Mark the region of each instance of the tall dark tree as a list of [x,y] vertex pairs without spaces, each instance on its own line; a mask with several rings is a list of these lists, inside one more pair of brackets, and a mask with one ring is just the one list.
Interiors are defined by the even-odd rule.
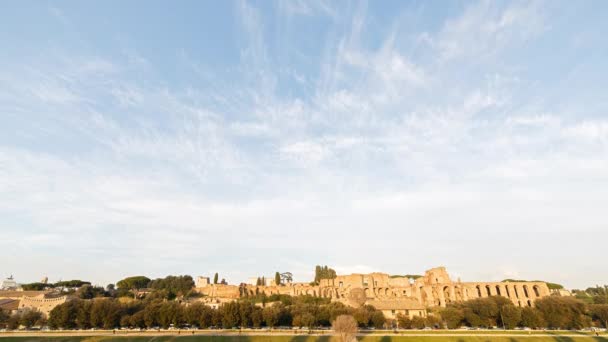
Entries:
[[521,316],[521,320],[520,324],[524,327],[532,328],[534,329],[539,328],[547,326],[546,325],[543,318],[541,314],[537,309],[529,307],[522,308]]
[[219,311],[221,315],[221,324],[223,328],[228,329],[241,325],[240,324],[239,303],[235,302],[224,303],[220,308]]
[[120,320],[122,308],[120,303],[118,301],[110,299],[96,299],[93,303],[91,307],[90,322],[93,327],[108,329],[113,329],[120,326]]
[[500,319],[503,326],[507,329],[513,329],[519,325],[521,321],[521,309],[512,305],[506,305],[500,309]]
[[264,318],[262,313],[263,309],[257,306],[254,306],[251,315],[252,327],[257,328],[261,327],[262,323],[264,322]]
[[207,328],[212,325],[212,316],[214,310],[207,306],[200,303],[195,303],[190,305],[185,309],[184,314],[185,321],[192,326],[196,326],[200,328]]
[[450,306],[441,311],[440,315],[446,325],[450,329],[454,329],[458,328],[463,325],[464,319],[465,318],[463,309],[459,307],[454,306]]
[[604,326],[606,328],[608,328],[608,304],[594,304],[596,305],[591,305],[590,310],[593,316],[593,318],[600,322],[600,324]]
[[549,296],[537,300],[535,303],[536,308],[542,315],[546,323],[549,328],[573,329],[578,329],[588,325],[589,316],[585,316],[586,306],[582,301],[572,297],[565,297]]
[[156,279],[150,282],[149,287],[158,290],[165,290],[168,295],[168,299],[172,299],[178,296],[182,297],[188,294],[192,290],[194,286],[194,282],[191,276],[187,275],[181,276],[168,276],[164,278]]
[[39,324],[42,320],[42,316],[41,312],[34,310],[28,310],[26,311],[21,313],[19,319],[19,324],[24,327],[29,329],[30,328],[34,326]]
[[386,321],[384,314],[380,311],[374,311],[370,316],[370,320],[372,325],[377,329],[381,329],[384,325]]
[[277,286],[281,285],[281,276],[279,272],[276,272],[275,275],[275,285]]
[[217,272],[216,272],[213,279],[213,284],[218,284],[218,282],[219,276]]
[[81,329],[87,329],[91,328],[90,318],[92,303],[92,301],[83,301],[78,305],[75,322],[77,327]]
[[49,315],[48,323],[50,327],[54,329],[58,328],[67,329],[72,329],[77,327],[77,315],[79,306],[83,304],[81,300],[72,300],[59,305],[52,309]]
[[162,303],[160,307],[158,314],[158,321],[161,327],[165,329],[169,328],[171,325],[178,326],[182,320],[183,314],[182,309],[182,305],[175,301],[170,301]]
[[154,327],[158,325],[159,317],[159,312],[162,305],[163,301],[159,299],[154,299],[148,303],[143,311],[143,317],[146,327],[150,328]]
[[273,305],[274,306],[269,306],[263,309],[262,316],[263,314],[264,321],[268,327],[272,328],[276,326],[278,324],[280,316],[280,310]]
[[315,268],[315,278],[314,283],[319,283],[321,279],[335,279],[337,275],[335,271],[331,267],[330,269],[327,265],[323,266],[317,265]]

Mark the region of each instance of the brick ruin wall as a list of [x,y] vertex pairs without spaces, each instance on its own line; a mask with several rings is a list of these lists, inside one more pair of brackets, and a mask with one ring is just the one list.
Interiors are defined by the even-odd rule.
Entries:
[[339,276],[334,279],[323,279],[317,286],[305,283],[293,283],[282,286],[226,285],[213,284],[195,289],[199,292],[211,298],[235,299],[245,296],[253,296],[263,293],[267,295],[280,294],[295,296],[302,295],[308,295],[328,298],[334,301],[348,302],[354,289],[361,289],[368,300],[413,299],[425,307],[444,307],[449,303],[491,296],[502,296],[511,300],[514,305],[522,307],[528,306],[532,307],[537,299],[550,295],[550,290],[545,282],[452,282],[444,267],[438,267],[425,272],[425,275],[414,280],[403,277],[393,277],[384,273],[356,274]]

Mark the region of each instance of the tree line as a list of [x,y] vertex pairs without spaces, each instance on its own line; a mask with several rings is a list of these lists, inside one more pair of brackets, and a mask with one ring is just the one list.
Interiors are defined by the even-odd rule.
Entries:
[[87,281],[77,280],[70,280],[66,281],[59,281],[55,283],[46,283],[38,282],[26,284],[22,284],[21,286],[24,291],[42,291],[46,289],[53,288],[78,288],[84,285],[91,285],[91,283]]
[[608,285],[602,286],[590,287],[585,290],[573,290],[572,292],[576,298],[588,304],[608,304]]
[[333,269],[328,267],[327,265],[323,266],[317,265],[315,268],[315,273],[314,282],[315,284],[319,284],[320,280],[323,279],[335,279],[337,276],[336,271]]
[[49,327],[53,329],[87,329],[94,328],[113,329],[122,327],[129,328],[161,328],[194,326],[200,328],[218,327],[228,329],[236,327],[250,328],[286,326],[295,327],[329,327],[338,315],[352,315],[360,327],[383,327],[386,322],[382,313],[369,305],[354,309],[341,303],[306,295],[294,297],[289,296],[260,298],[248,298],[223,304],[218,309],[214,309],[200,302],[185,303],[175,300],[167,300],[153,295],[142,300],[107,298],[97,298],[93,300],[76,299],[59,305],[51,311],[48,321]]
[[26,327],[46,325],[53,329],[128,328],[144,328],[193,327],[206,328],[213,327],[230,329],[236,327],[250,328],[286,326],[293,327],[329,327],[336,317],[343,315],[352,315],[360,328],[385,328],[418,329],[426,327],[455,329],[462,326],[475,327],[493,327],[511,329],[518,327],[565,329],[578,329],[591,326],[608,327],[608,304],[588,304],[574,297],[551,296],[537,300],[534,307],[517,307],[504,297],[495,296],[451,304],[444,308],[432,309],[427,317],[416,316],[412,318],[399,314],[395,320],[386,320],[382,312],[368,305],[357,308],[348,307],[339,302],[332,302],[328,299],[310,296],[264,295],[251,296],[221,305],[218,309],[213,309],[199,301],[167,300],[165,290],[151,293],[143,299],[104,297],[89,299],[73,299],[54,308],[46,321],[39,312],[28,310],[12,315],[0,311],[0,327],[14,329],[21,325]]
[[427,326],[444,327],[454,329],[462,326],[475,327],[494,327],[510,329],[518,327],[526,327],[534,329],[550,328],[555,329],[579,329],[592,326],[603,327],[608,327],[608,304],[587,304],[574,297],[548,296],[535,301],[535,306],[521,308],[516,306],[507,298],[499,296],[492,296],[485,298],[480,298],[448,305],[446,308],[438,310],[425,321],[420,319],[410,320],[404,317],[399,317],[399,326],[405,328],[418,328]]
[[[360,327],[414,328],[435,327],[457,328],[462,326],[477,327],[495,327],[511,329],[516,327],[573,329],[592,326],[608,327],[608,287],[594,287],[583,290],[573,290],[574,297],[550,296],[536,300],[535,307],[517,307],[505,297],[495,296],[448,304],[447,308],[433,308],[427,317],[409,317],[399,314],[395,320],[386,320],[381,312],[370,306],[364,306],[356,309],[322,298],[308,296],[270,295],[261,294],[244,297],[233,303],[227,303],[214,310],[194,299],[202,295],[193,290],[194,282],[190,275],[152,279],[142,276],[129,277],[107,287],[93,286],[87,281],[74,280],[44,285],[80,288],[68,291],[74,299],[56,307],[48,318],[49,327],[69,329],[73,328],[160,327],[192,325],[204,328],[213,326],[222,328],[243,327],[306,326],[330,326],[333,319],[339,315],[352,315]],[[27,327],[46,324],[45,318],[36,311],[22,311],[12,315],[0,310],[0,327],[11,329],[19,325]],[[335,277],[335,271],[327,266],[316,266],[315,280]],[[134,295],[144,288],[142,298]],[[214,277],[214,284],[218,278],[217,272]],[[278,271],[274,278],[281,277]]]
[[47,321],[39,311],[31,310],[27,310],[10,315],[6,312],[0,309],[0,328],[3,328],[13,330],[18,328],[21,326],[28,328],[35,326],[43,326],[47,324]]

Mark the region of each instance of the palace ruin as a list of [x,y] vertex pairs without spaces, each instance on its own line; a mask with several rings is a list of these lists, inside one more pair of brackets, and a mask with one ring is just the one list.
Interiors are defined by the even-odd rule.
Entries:
[[536,300],[552,294],[545,282],[470,282],[452,281],[444,267],[438,267],[426,271],[424,275],[416,279],[380,273],[340,275],[333,279],[323,279],[316,285],[305,283],[292,283],[268,286],[246,284],[232,285],[210,284],[207,277],[199,277],[195,289],[212,301],[219,303],[237,299],[241,297],[263,294],[268,295],[279,294],[296,296],[305,295],[328,298],[355,307],[365,304],[376,306],[383,311],[388,318],[400,313],[412,316],[418,315],[422,316],[426,315],[426,308],[435,307],[444,307],[450,303],[491,296],[502,296],[512,301],[515,306],[524,307],[533,307]]

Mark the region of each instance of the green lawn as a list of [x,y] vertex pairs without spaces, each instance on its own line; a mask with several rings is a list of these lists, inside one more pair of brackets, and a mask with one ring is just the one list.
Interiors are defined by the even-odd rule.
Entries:
[[[46,336],[44,337],[0,337],[0,342],[31,342],[35,341],[52,342],[160,342],[168,341],[185,342],[201,341],[202,342],[318,342],[339,342],[338,338],[327,336],[163,336],[113,337],[115,336],[102,337],[98,336],[94,337],[59,337]],[[511,336],[507,337],[503,336],[367,336],[358,338],[358,342],[407,342],[411,341],[424,342],[503,342],[528,341],[552,342],[603,341],[608,342],[608,337],[582,336],[571,337],[569,336],[540,336],[531,335],[527,336]]]

